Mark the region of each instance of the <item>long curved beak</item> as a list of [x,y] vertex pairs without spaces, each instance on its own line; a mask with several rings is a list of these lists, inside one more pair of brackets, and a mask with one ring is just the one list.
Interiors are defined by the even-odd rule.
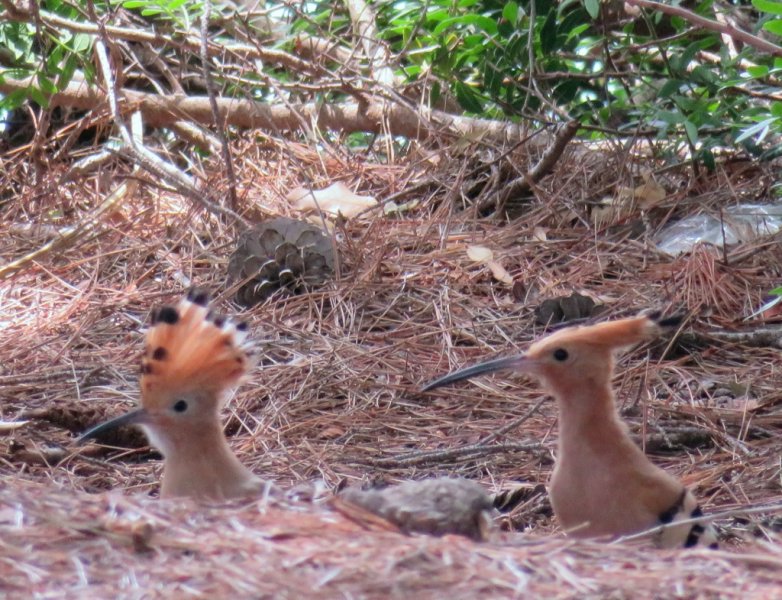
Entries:
[[530,366],[530,359],[524,354],[513,356],[494,359],[453,372],[439,378],[425,385],[421,391],[428,391],[446,385],[466,379],[493,372],[506,369],[525,370]]
[[88,442],[89,440],[100,436],[106,432],[113,430],[121,426],[134,424],[145,423],[148,419],[148,414],[142,407],[120,416],[92,427],[80,436],[76,441],[76,445],[82,445]]

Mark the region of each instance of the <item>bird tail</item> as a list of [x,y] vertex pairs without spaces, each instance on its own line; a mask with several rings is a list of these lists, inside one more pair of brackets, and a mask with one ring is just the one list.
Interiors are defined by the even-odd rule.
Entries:
[[208,296],[204,291],[194,288],[175,306],[163,306],[153,312],[151,328],[147,331],[142,362],[141,388],[143,405],[148,408],[158,402],[168,402],[172,396],[196,393],[210,394],[218,398],[221,392],[237,384],[250,367],[249,346],[245,340],[247,327],[245,323],[236,323],[208,309]]
[[[703,517],[703,513],[694,496],[690,491],[685,488],[675,504],[659,516],[660,523],[667,525],[660,533],[658,544],[663,548],[682,547],[689,548],[694,546],[713,548],[718,548],[718,542],[716,530],[709,521],[690,521]],[[679,525],[678,521],[687,521]]]

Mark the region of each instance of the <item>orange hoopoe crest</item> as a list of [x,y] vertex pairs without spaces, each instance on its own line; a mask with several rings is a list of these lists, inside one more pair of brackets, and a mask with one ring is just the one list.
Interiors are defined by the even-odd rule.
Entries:
[[158,309],[152,314],[152,326],[147,333],[142,361],[140,386],[143,407],[151,409],[160,408],[173,397],[197,394],[217,400],[225,390],[237,384],[249,367],[248,355],[249,347],[245,342],[247,326],[243,323],[235,324],[224,317],[210,312],[207,306],[207,296],[204,292],[193,291],[175,307],[165,306]]

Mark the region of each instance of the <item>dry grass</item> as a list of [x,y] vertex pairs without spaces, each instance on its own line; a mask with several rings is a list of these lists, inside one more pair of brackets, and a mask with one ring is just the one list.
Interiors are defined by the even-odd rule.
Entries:
[[[779,349],[707,342],[710,328],[745,328],[741,320],[782,277],[782,250],[777,243],[735,249],[727,261],[705,248],[675,260],[655,252],[649,238],[669,220],[763,192],[766,173],[726,166],[709,181],[687,184],[684,170],[661,182],[669,189],[683,189],[651,212],[628,211],[597,232],[589,223],[589,205],[631,181],[632,163],[624,156],[595,157],[588,165],[563,162],[537,191],[537,199],[502,222],[479,218],[466,204],[465,191],[481,188],[477,156],[444,149],[382,164],[382,159],[334,150],[318,155],[308,146],[271,142],[237,147],[246,215],[292,214],[283,197],[298,184],[327,184],[338,178],[382,199],[414,187],[418,208],[397,217],[374,211],[337,228],[343,272],[338,280],[306,296],[279,298],[245,313],[263,354],[262,363],[231,402],[226,426],[237,454],[256,472],[287,487],[321,479],[331,488],[343,480],[400,479],[452,474],[479,480],[494,491],[548,480],[556,438],[556,413],[549,401],[527,415],[540,398],[538,387],[524,380],[488,378],[426,396],[417,392],[418,385],[452,368],[526,344],[544,331],[535,321],[534,308],[543,299],[577,290],[604,302],[608,317],[654,306],[693,310],[688,326],[701,337],[698,346],[675,349],[661,360],[661,349],[638,348],[621,358],[616,381],[627,422],[657,460],[695,489],[707,512],[782,501],[778,441],[781,427]],[[176,298],[191,282],[213,289],[224,312],[233,312],[225,269],[237,230],[171,195],[142,184],[88,237],[66,249],[43,256],[0,284],[1,420],[31,419],[29,423],[4,435],[0,474],[0,580],[9,591],[55,597],[159,596],[408,597],[544,596],[549,597],[770,597],[782,584],[782,555],[768,515],[726,516],[718,521],[727,534],[723,551],[660,552],[629,544],[572,543],[559,535],[544,496],[537,491],[503,523],[518,529],[483,545],[452,537],[435,539],[365,529],[321,505],[201,507],[153,500],[160,466],[137,433],[124,433],[115,441],[132,450],[72,449],[72,436],[92,423],[125,410],[136,400],[141,330],[151,307]],[[61,181],[66,165],[30,172],[31,164],[11,157],[3,184],[17,193],[2,206],[6,234],[0,240],[0,260],[5,263],[43,246],[52,230],[79,222],[111,189],[100,176]],[[464,250],[472,243],[488,246],[517,282],[513,290],[494,281],[487,267],[471,263]],[[526,415],[522,424],[496,435],[499,429]],[[114,164],[116,182],[126,173]]]

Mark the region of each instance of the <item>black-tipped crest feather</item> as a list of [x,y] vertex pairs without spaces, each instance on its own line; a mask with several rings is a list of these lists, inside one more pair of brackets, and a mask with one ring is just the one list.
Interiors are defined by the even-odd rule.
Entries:
[[164,305],[153,311],[150,324],[155,325],[159,323],[163,323],[171,325],[175,325],[179,319],[179,314],[176,308],[172,306]]
[[202,288],[196,287],[191,287],[188,291],[186,296],[188,300],[200,306],[206,307],[209,302],[209,295],[207,291]]

